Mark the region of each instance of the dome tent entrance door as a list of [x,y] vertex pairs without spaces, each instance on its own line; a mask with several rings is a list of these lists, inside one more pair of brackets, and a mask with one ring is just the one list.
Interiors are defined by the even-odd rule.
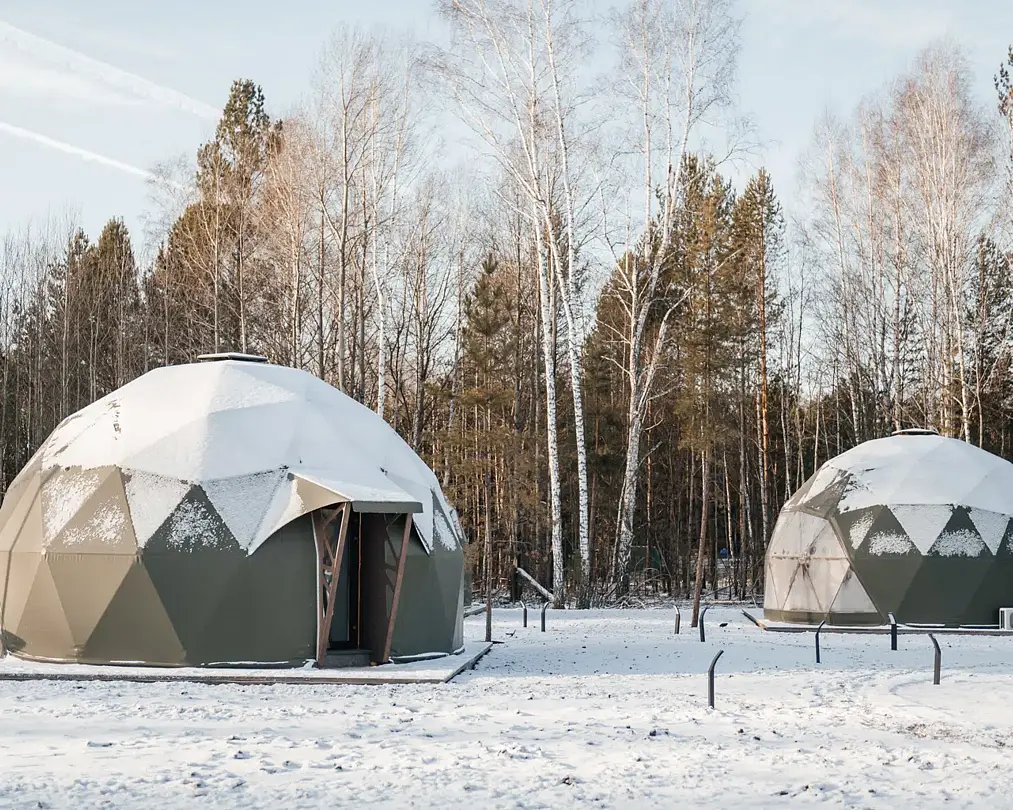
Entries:
[[349,501],[332,508],[316,510],[313,522],[318,556],[318,607],[317,666],[325,666],[329,651],[356,650],[368,652],[373,663],[389,662],[413,522],[411,513],[360,512]]

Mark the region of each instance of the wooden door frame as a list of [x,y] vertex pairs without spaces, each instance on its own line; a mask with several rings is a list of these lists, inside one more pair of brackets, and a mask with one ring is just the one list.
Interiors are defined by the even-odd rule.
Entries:
[[[325,663],[334,616],[335,602],[341,571],[341,564],[347,545],[347,539],[353,504],[346,502],[331,508],[315,510],[312,515],[313,532],[317,551],[317,568],[315,585],[317,597],[317,616],[316,667],[323,667]],[[378,515],[384,520],[385,543],[397,559],[396,574],[392,583],[388,574],[384,574],[387,583],[393,590],[390,612],[388,617],[383,647],[375,663],[383,664],[389,662],[413,524],[412,513],[404,513],[405,523],[400,550],[396,550],[386,530],[386,518],[389,513]],[[328,529],[340,515],[340,526],[337,537],[333,545],[328,541]],[[359,544],[366,542],[368,533],[359,528]],[[327,587],[327,603],[325,609],[321,600],[325,582]],[[357,616],[357,623],[361,632],[362,616]],[[330,573],[330,583],[326,578]]]

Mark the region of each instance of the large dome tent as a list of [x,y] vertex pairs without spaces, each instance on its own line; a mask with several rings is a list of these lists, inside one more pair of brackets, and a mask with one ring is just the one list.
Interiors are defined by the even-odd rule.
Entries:
[[142,376],[62,421],[10,486],[0,509],[0,624],[4,647],[19,656],[59,661],[177,665],[268,663],[278,664],[327,663],[341,650],[367,651],[372,660],[458,650],[463,645],[463,532],[432,471],[381,417],[309,373],[240,355],[215,355],[202,362],[159,368]]
[[893,612],[898,621],[912,624],[996,625],[999,608],[1013,604],[1013,464],[971,444],[924,430],[911,430],[860,444],[825,463],[793,496],[780,512],[767,552],[764,613],[771,620],[840,624],[881,623]]

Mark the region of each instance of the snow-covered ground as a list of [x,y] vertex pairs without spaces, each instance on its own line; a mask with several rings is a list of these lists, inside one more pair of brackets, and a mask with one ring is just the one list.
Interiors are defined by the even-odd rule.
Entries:
[[[539,633],[536,612],[523,630],[519,611],[496,610],[493,635],[503,641],[474,670],[443,686],[201,686],[173,683],[148,684],[0,682],[0,808],[330,808],[344,806],[519,808],[610,807],[759,808],[814,805],[882,808],[1013,807],[1009,773],[1013,734],[1013,637],[943,637],[943,684],[932,686],[932,643],[925,637],[901,636],[899,652],[890,652],[888,636],[823,635],[823,665],[815,665],[811,635],[764,633],[748,623],[736,609],[712,608],[707,616],[707,642],[701,645],[695,631],[672,636],[672,612],[663,610],[549,612],[548,633]],[[718,648],[717,709],[707,709],[705,669]],[[485,618],[468,619],[468,638],[481,638]]]

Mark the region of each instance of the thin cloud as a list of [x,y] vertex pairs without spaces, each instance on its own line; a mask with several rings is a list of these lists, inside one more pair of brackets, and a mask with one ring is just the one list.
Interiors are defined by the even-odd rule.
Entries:
[[153,179],[152,173],[143,169],[103,155],[73,145],[24,128],[0,121],[0,132],[25,140],[110,168],[147,180]]
[[60,68],[125,93],[204,118],[218,120],[220,110],[185,94],[133,74],[17,28],[0,20],[0,46],[8,46],[51,63]]

